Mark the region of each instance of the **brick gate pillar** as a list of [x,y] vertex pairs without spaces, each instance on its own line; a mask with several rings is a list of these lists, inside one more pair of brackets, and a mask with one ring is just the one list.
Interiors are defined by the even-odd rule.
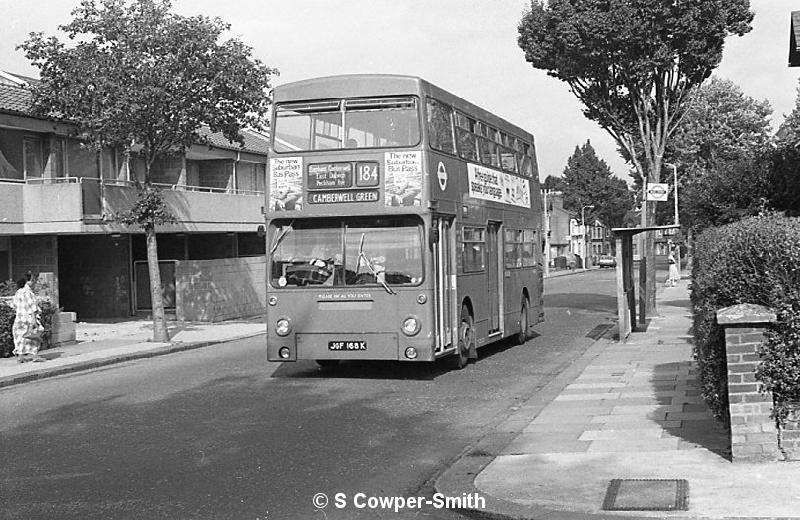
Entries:
[[764,333],[767,326],[776,320],[776,314],[766,307],[750,304],[739,304],[717,311],[717,322],[725,328],[725,335],[732,458],[733,462],[774,461],[782,459],[778,444],[775,422],[770,416],[773,406],[771,392],[764,393],[760,392],[760,385],[754,376],[760,360],[757,350],[764,340]]

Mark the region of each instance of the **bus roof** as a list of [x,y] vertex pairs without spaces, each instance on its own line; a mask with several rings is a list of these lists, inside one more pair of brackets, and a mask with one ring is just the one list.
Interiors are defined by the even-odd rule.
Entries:
[[273,95],[273,101],[277,103],[292,101],[355,97],[410,95],[429,95],[471,116],[482,120],[502,130],[508,130],[534,143],[534,138],[531,133],[516,125],[419,77],[404,75],[380,74],[346,74],[308,79],[276,86]]

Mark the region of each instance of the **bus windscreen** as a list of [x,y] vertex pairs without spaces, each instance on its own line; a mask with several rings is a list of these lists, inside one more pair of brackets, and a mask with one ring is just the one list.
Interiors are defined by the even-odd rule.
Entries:
[[277,225],[271,258],[271,283],[277,287],[317,285],[346,286],[373,285],[404,286],[421,284],[423,276],[421,224],[412,218],[399,218],[372,220],[345,218],[341,219],[316,219],[288,222]]
[[416,145],[420,139],[420,129],[416,97],[393,97],[389,98],[366,98],[277,104],[274,134],[274,148],[277,153],[288,152],[341,149],[406,147]]

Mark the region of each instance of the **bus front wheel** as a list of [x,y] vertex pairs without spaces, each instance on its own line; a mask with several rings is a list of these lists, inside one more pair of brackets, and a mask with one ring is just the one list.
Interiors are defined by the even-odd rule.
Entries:
[[520,345],[524,344],[528,340],[529,336],[528,305],[527,299],[523,299],[522,302],[520,314],[520,330],[517,335],[516,342]]
[[471,351],[475,340],[474,329],[474,321],[472,316],[466,306],[462,306],[459,330],[458,346],[455,352],[449,358],[451,369],[459,370],[463,368],[467,365],[470,351]]

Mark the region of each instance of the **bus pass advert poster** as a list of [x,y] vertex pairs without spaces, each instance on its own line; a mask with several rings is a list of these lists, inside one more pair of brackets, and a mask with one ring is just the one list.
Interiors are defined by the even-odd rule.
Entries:
[[504,172],[498,171],[474,164],[468,164],[469,196],[474,198],[529,208],[531,207],[529,181]]
[[389,152],[385,154],[384,160],[385,182],[385,206],[420,206],[422,194],[422,155],[420,151],[409,151],[407,152]]
[[303,180],[303,162],[302,157],[289,157],[285,158],[270,158],[270,210],[281,211],[301,210],[303,202],[302,192]]

